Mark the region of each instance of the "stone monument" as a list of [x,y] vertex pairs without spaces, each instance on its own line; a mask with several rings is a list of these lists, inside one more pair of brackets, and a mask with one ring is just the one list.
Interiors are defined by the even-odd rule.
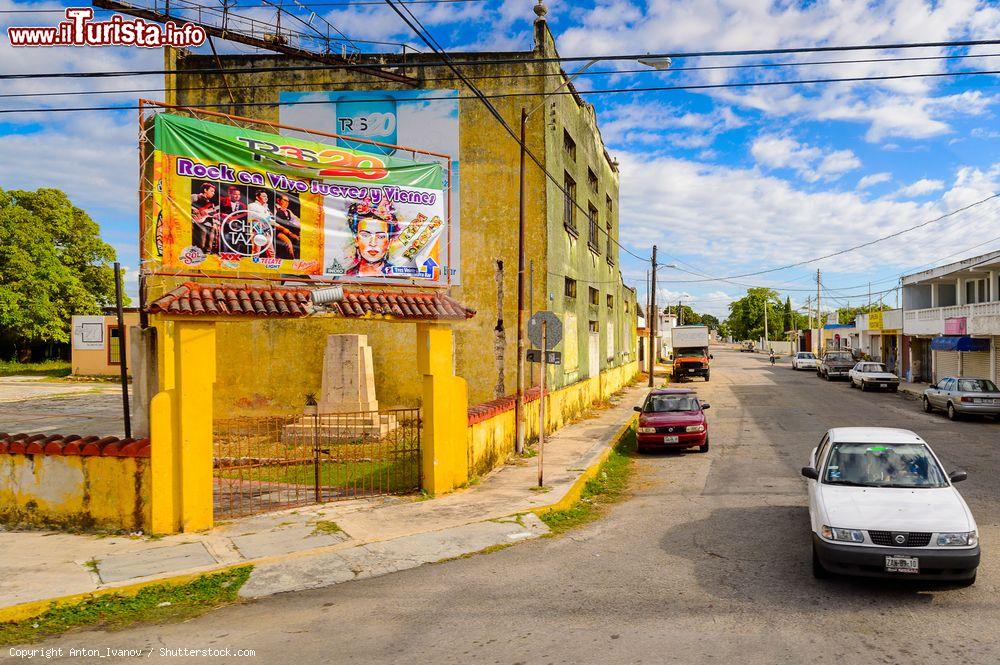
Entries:
[[396,416],[378,413],[379,406],[376,398],[372,352],[367,340],[367,335],[349,334],[333,334],[328,336],[324,354],[320,394],[314,408],[317,416],[307,415],[298,422],[285,427],[285,438],[306,439],[312,436],[314,426],[318,434],[323,439],[349,439],[363,436],[381,438],[398,427]]

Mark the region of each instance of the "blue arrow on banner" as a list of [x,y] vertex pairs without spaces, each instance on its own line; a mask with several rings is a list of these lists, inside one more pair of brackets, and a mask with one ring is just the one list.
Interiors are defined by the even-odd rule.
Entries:
[[437,262],[432,259],[433,258],[429,258],[421,265],[420,271],[427,274],[433,278],[435,273],[435,270],[438,266]]

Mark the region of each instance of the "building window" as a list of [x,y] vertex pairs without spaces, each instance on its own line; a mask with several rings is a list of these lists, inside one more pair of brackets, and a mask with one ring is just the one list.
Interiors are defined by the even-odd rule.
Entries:
[[564,295],[569,298],[577,298],[577,281],[566,276],[564,286]]
[[564,173],[564,226],[575,235],[577,234],[576,215],[576,183],[569,173]]
[[591,250],[596,253],[600,253],[598,236],[599,228],[598,211],[592,204],[588,203],[588,213],[589,229],[588,244]]
[[966,284],[966,302],[972,304],[976,302],[975,293],[975,281],[967,281]]
[[599,328],[598,321],[592,319],[589,323],[589,332],[595,334],[599,333]]
[[599,290],[593,287],[589,287],[589,301],[591,305],[597,306],[599,303]]
[[575,162],[577,153],[575,142],[568,132],[564,128],[564,149],[568,159]]
[[613,295],[609,294],[607,296],[607,306],[609,310],[613,310],[614,306],[614,299]]
[[612,225],[609,219],[606,224],[606,257],[608,262],[613,265],[614,264],[613,241],[613,234]]
[[108,351],[108,364],[117,366],[120,365],[120,342],[121,344],[119,329],[117,326],[108,326],[108,343],[107,347]]
[[588,184],[591,190],[596,193],[599,188],[598,178],[592,169],[588,168]]

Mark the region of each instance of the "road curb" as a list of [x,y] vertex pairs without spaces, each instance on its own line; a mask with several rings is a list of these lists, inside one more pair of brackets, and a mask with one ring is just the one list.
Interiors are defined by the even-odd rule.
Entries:
[[205,576],[219,573],[246,566],[252,566],[253,562],[246,561],[238,563],[222,566],[205,571],[149,580],[116,587],[110,587],[77,594],[34,601],[0,608],[0,624],[22,621],[36,617],[55,607],[75,604],[88,600],[109,595],[135,596],[143,589],[157,585],[170,586],[181,586]]
[[530,512],[538,515],[568,509],[579,501],[585,484],[596,475],[600,467],[607,459],[613,450],[637,422],[637,415],[633,414],[619,429],[614,435],[608,445],[584,471],[560,500],[551,504],[534,508]]

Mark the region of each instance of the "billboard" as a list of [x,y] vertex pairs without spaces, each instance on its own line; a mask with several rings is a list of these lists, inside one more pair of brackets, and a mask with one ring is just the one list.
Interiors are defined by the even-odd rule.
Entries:
[[[347,90],[280,93],[280,123],[287,125],[312,128],[340,135],[337,142],[340,147],[382,156],[413,156],[406,146],[452,156],[450,179],[444,186],[451,192],[450,218],[441,238],[442,245],[450,248],[450,258],[442,268],[451,273],[451,284],[460,284],[460,224],[459,113],[458,90],[430,90],[370,91]],[[394,145],[379,146],[350,139],[353,137]],[[287,129],[282,132],[293,137],[299,134]]]
[[339,145],[252,130],[161,112],[154,120],[153,218],[157,220],[156,231],[143,239],[146,258],[159,263],[160,272],[198,271],[213,274],[295,276],[349,281],[443,283],[448,280],[442,266],[446,259],[447,193],[443,164],[387,155],[375,155]]

